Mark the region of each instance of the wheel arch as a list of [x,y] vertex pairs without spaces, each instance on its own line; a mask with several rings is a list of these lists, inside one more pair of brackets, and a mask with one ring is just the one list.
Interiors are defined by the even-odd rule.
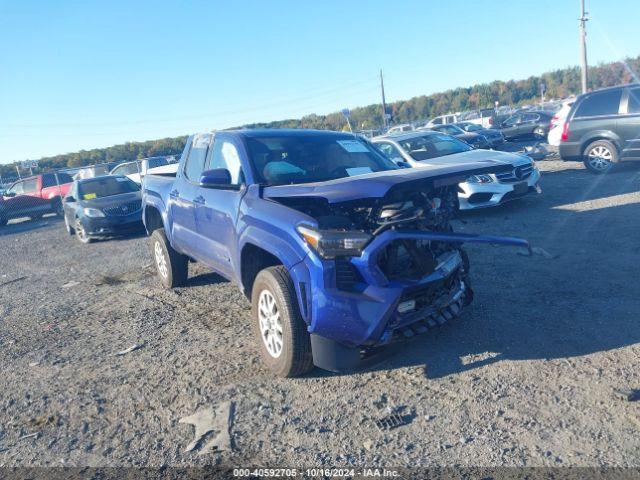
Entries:
[[580,147],[581,156],[584,157],[586,149],[591,143],[602,140],[608,141],[612,143],[617,151],[618,157],[619,159],[622,151],[621,143],[618,137],[612,134],[604,132],[599,132],[581,141],[581,149]]
[[242,291],[249,300],[251,299],[253,285],[259,272],[268,267],[273,266],[282,265],[286,267],[286,265],[279,256],[256,244],[251,242],[247,242],[242,247],[240,255],[240,278]]

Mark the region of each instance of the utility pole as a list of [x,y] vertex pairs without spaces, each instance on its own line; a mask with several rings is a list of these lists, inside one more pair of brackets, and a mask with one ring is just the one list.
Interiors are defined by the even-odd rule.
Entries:
[[383,73],[381,68],[380,71],[381,92],[382,98],[382,108],[383,124],[385,129],[389,128],[388,127],[388,122],[386,105],[384,88]]
[[586,21],[588,21],[587,12],[585,12],[585,0],[580,0],[581,6],[581,17],[579,18],[580,26],[580,34],[581,56],[581,86],[583,94],[587,92],[587,63],[586,40]]

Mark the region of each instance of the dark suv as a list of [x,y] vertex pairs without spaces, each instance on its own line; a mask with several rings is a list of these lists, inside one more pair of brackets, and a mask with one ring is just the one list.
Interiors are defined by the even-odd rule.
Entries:
[[629,160],[640,160],[640,84],[611,87],[584,94],[577,98],[568,115],[563,130],[559,152],[562,160],[583,161],[587,169],[595,173],[607,173],[618,161]]

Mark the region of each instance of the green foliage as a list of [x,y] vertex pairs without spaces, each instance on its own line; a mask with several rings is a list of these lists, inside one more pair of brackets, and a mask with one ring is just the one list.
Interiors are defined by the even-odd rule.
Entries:
[[[502,105],[519,105],[538,101],[541,82],[546,84],[546,98],[563,98],[580,93],[580,72],[578,67],[568,67],[521,80],[495,81],[490,83],[458,88],[425,96],[419,96],[389,104],[395,123],[405,123],[428,119],[445,113],[472,109],[493,107],[496,100]],[[105,162],[126,161],[157,155],[173,155],[181,153],[187,136],[142,142],[132,142],[101,149],[83,150],[73,153],[39,159],[39,171],[45,171],[61,168],[82,166]],[[589,69],[589,88],[594,89],[633,82],[633,72],[640,72],[640,56],[620,62],[604,64]],[[346,125],[345,120],[340,111],[325,115],[310,114],[300,119],[291,119],[245,125],[244,128],[302,128],[343,130]],[[382,126],[381,107],[378,103],[352,109],[350,119],[354,130],[378,128]],[[0,165],[0,176],[15,176],[15,164]]]

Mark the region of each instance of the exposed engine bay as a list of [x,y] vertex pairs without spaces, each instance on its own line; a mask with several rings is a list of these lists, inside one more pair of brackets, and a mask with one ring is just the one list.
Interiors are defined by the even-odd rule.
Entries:
[[[458,198],[456,185],[450,185],[433,188],[416,188],[416,184],[399,186],[380,199],[368,198],[330,204],[325,199],[317,197],[277,198],[277,201],[313,217],[318,223],[318,228],[322,230],[341,231],[360,231],[376,236],[389,229],[421,231],[452,232],[450,221],[458,213]],[[379,256],[379,267],[388,279],[419,279],[432,272],[438,265],[437,259],[445,252],[459,250],[466,261],[466,257],[459,244],[429,240],[402,239],[391,242]]]

